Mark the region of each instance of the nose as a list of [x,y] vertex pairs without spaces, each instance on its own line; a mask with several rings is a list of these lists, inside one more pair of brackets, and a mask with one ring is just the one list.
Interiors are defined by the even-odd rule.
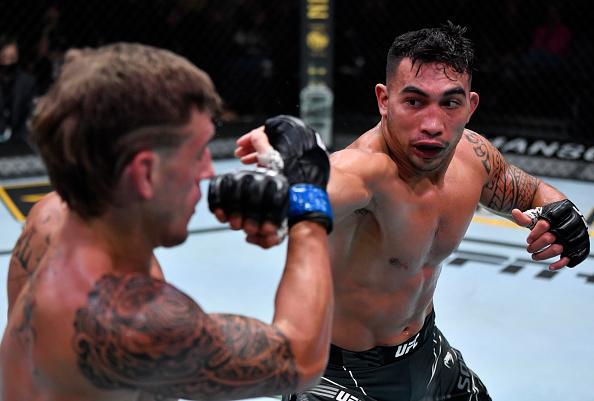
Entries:
[[432,107],[427,108],[422,118],[420,130],[424,133],[431,136],[437,136],[443,133],[444,127],[444,123],[442,113],[439,107]]
[[214,171],[211,154],[208,148],[207,148],[204,153],[200,162],[198,177],[198,181],[205,179],[211,179],[214,175]]

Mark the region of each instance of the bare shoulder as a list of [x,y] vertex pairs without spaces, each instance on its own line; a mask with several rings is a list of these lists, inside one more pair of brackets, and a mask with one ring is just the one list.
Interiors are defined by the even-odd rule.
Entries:
[[190,297],[166,282],[143,275],[105,275],[98,280],[88,293],[86,303],[76,310],[73,323],[74,335],[72,342],[79,370],[89,382],[100,389],[117,389],[136,388],[163,398],[241,398],[275,392],[295,385],[298,379],[289,342],[279,330],[257,320],[235,315],[208,315]]
[[465,128],[457,150],[458,156],[464,158],[466,162],[473,162],[477,164],[477,166],[482,165],[485,171],[489,171],[491,162],[494,156],[494,152],[498,153],[488,139],[476,132]]
[[54,225],[63,220],[66,212],[66,206],[65,204],[56,192],[50,192],[37,202],[35,204],[31,209],[27,217],[27,224],[44,225],[44,224],[49,226],[50,221]]
[[351,172],[362,176],[375,177],[380,177],[385,174],[393,177],[397,167],[393,160],[389,156],[372,130],[364,134],[344,149],[333,153],[330,158],[332,167],[341,169],[346,172]]
[[465,129],[462,137],[458,145],[456,154],[458,158],[462,160],[466,169],[472,166],[472,170],[481,176],[484,184],[491,180],[494,175],[498,175],[500,171],[507,170],[508,164],[503,156],[495,146],[486,138],[482,135],[469,129]]
[[64,220],[66,212],[66,206],[54,191],[44,197],[35,204],[30,211],[22,231],[13,249],[10,262],[9,273],[9,277],[19,276],[24,273],[31,275],[37,268],[40,261],[44,256],[56,233]]

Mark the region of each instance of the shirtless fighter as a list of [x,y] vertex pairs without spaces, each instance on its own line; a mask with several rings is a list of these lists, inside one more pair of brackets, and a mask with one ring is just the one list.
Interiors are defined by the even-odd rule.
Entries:
[[[325,190],[329,169],[327,154],[315,148],[316,158],[308,158],[309,148],[278,162],[307,164],[307,168],[289,176],[262,171],[234,172],[213,178],[209,190],[209,206],[218,218],[247,233],[249,241],[266,248],[279,243],[277,230],[289,212],[289,240],[285,268],[276,294],[274,320],[269,324],[245,316],[205,313],[195,301],[164,280],[153,254],[154,247],[180,245],[188,236],[188,223],[201,196],[200,181],[214,175],[208,144],[214,133],[213,117],[219,112],[220,100],[209,77],[187,60],[168,51],[138,44],[121,43],[69,53],[58,81],[37,104],[32,121],[32,141],[42,156],[55,191],[34,206],[12,254],[8,284],[10,310],[0,349],[0,399],[7,401],[162,401],[180,398],[214,400],[246,398],[307,388],[317,382],[327,362],[333,303],[327,236],[332,218]],[[301,139],[279,130],[267,131],[279,146],[286,140],[299,144]],[[315,200],[317,208],[305,207],[303,200]]]
[[[467,367],[460,352],[451,346],[436,326],[432,300],[442,263],[459,245],[479,203],[492,210],[530,228],[527,250],[535,261],[560,257],[549,266],[553,269],[577,265],[589,255],[589,239],[585,222],[576,207],[561,193],[540,180],[507,163],[500,153],[482,136],[465,128],[479,102],[479,95],[471,90],[473,47],[463,28],[449,23],[438,28],[415,31],[396,37],[388,53],[386,83],[376,85],[375,90],[381,121],[347,147],[331,155],[331,172],[328,191],[335,216],[335,227],[330,239],[335,295],[335,310],[329,364],[320,384],[309,391],[286,397],[299,400],[367,400],[390,401],[413,400],[490,400],[487,390],[477,375]],[[263,135],[259,130],[239,138],[236,153],[246,164],[255,160],[251,144],[254,135]]]

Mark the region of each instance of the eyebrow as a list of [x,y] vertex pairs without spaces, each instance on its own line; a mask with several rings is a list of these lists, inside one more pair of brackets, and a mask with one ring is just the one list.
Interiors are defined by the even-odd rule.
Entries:
[[[424,97],[429,97],[429,95],[425,92],[419,88],[411,85],[409,85],[404,87],[401,91],[401,93],[410,93],[417,94]],[[442,95],[442,97],[450,96],[455,95],[466,95],[466,94],[465,90],[461,87],[456,87],[445,91]]]

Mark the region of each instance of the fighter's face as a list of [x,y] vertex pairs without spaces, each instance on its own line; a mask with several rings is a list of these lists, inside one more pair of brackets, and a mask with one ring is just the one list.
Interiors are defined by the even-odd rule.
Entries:
[[412,64],[410,59],[406,58],[401,61],[393,77],[388,82],[387,86],[377,85],[376,90],[380,112],[388,133],[387,140],[391,150],[406,168],[418,173],[427,173],[440,170],[446,167],[467,123],[478,104],[478,94],[470,91],[470,79],[468,74],[457,73],[450,68],[438,63],[425,64],[420,67]]
[[201,197],[200,180],[211,178],[214,174],[211,156],[207,146],[208,142],[214,134],[214,125],[209,114],[193,110],[190,121],[184,129],[188,131],[190,135],[183,145],[172,155],[168,159],[163,168],[165,180],[160,190],[163,202],[160,203],[166,211],[161,222],[170,229],[166,230],[169,236],[163,240],[165,246],[176,245],[186,240],[188,233],[188,223],[195,211],[195,207]]

